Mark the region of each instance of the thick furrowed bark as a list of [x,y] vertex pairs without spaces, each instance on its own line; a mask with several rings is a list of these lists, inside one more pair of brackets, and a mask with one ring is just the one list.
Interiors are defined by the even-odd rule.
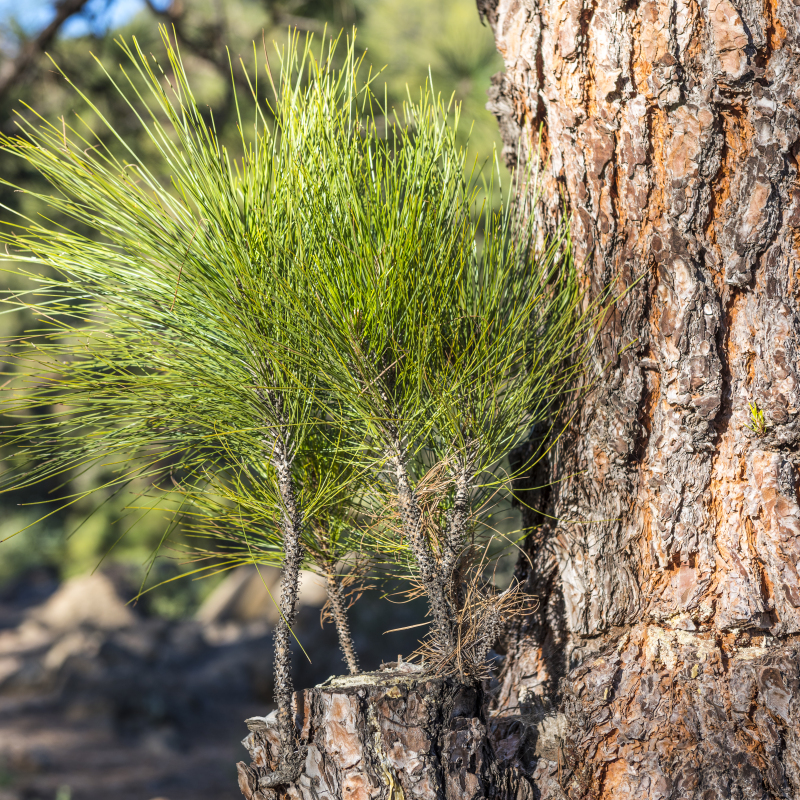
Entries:
[[[797,800],[800,795],[800,711],[795,699],[800,688],[800,643],[745,633],[720,637],[704,632],[676,630],[643,623],[592,644],[598,648],[564,677],[560,713],[541,714],[541,696],[517,680],[513,711],[495,715],[494,745],[531,776],[542,800],[570,798],[659,798],[714,798]],[[543,726],[558,731],[557,747],[544,749],[534,739]],[[537,666],[531,648],[523,655],[526,671]],[[524,740],[519,734],[521,724],[535,745],[525,753]]]
[[[796,269],[800,252],[800,196],[796,156],[800,142],[800,15],[791,0],[711,0],[640,0],[479,0],[507,66],[489,93],[510,160],[532,153],[540,125],[544,152],[542,222],[550,228],[565,205],[572,219],[572,238],[590,297],[596,297],[610,281],[618,291],[639,281],[617,304],[593,355],[605,369],[574,424],[551,455],[550,489],[528,498],[552,523],[530,535],[517,573],[543,602],[539,612],[512,628],[497,711],[512,720],[539,695],[562,704],[563,750],[530,765],[543,797],[589,798],[799,798],[797,712],[800,703],[795,640],[800,632],[800,501],[796,486],[800,433],[800,307]],[[750,403],[765,413],[767,428],[751,431]]]
[[[355,800],[534,800],[529,783],[517,770],[495,759],[488,745],[481,688],[439,678],[428,678],[399,671],[392,673],[368,673],[350,678],[340,678],[304,692],[298,699],[299,738],[306,750],[305,768],[299,780],[278,795],[295,800],[347,799]],[[240,787],[247,800],[266,800],[262,780],[280,761],[280,742],[269,722],[256,718],[247,721],[251,732],[244,741],[253,762],[238,765]]]
[[359,673],[359,668],[357,656],[351,634],[347,612],[347,606],[341,590],[341,586],[333,566],[326,565],[326,577],[328,597],[340,646],[350,674],[355,675]]
[[446,582],[439,571],[428,541],[422,526],[421,512],[406,469],[401,449],[397,447],[391,461],[395,474],[397,496],[404,532],[413,553],[428,600],[436,631],[444,648],[449,649],[454,648],[453,619],[446,594]]

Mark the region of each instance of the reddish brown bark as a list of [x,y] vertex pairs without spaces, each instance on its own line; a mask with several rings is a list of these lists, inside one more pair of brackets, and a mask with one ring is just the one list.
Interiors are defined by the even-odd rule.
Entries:
[[[595,361],[606,369],[549,466],[552,489],[527,494],[531,503],[557,520],[528,536],[532,569],[521,560],[519,572],[543,601],[538,614],[512,630],[495,719],[516,719],[540,695],[560,705],[564,745],[555,760],[532,763],[541,797],[644,798],[800,798],[800,702],[797,635],[800,631],[800,509],[797,486],[800,386],[797,252],[800,230],[797,166],[800,41],[798,11],[790,1],[666,0],[482,0],[480,8],[492,27],[507,70],[495,79],[490,105],[499,119],[509,161],[530,156],[540,125],[543,132],[545,223],[565,205],[573,220],[573,238],[591,296],[610,283],[618,292],[640,281],[619,303],[598,344]],[[753,402],[764,413],[765,429],[750,417]],[[530,524],[544,519],[529,511]]]
[[[299,695],[297,722],[299,739],[306,750],[305,772],[295,783],[282,789],[281,797],[309,800],[328,798],[407,800],[477,800],[481,798],[533,800],[533,788],[516,767],[497,759],[487,737],[483,697],[481,688],[421,675],[407,664],[393,670],[335,679]],[[272,718],[254,718],[248,721],[251,732],[244,742],[252,759],[250,765],[239,762],[239,783],[246,800],[268,800],[270,793],[262,784],[282,763],[280,735]]]

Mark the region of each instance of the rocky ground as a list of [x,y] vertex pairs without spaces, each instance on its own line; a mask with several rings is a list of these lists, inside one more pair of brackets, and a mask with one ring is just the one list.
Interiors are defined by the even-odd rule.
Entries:
[[[126,589],[108,575],[84,576],[58,586],[49,576],[34,574],[0,594],[0,800],[153,800],[233,800],[238,797],[235,763],[246,756],[240,742],[247,732],[243,719],[269,711],[272,692],[271,650],[274,609],[258,576],[245,570],[226,578],[193,619],[176,622],[142,616],[125,604]],[[374,595],[353,607],[355,635],[365,669],[375,669],[382,660],[413,650],[418,631],[382,635],[386,630],[422,620],[419,609],[389,604]],[[313,580],[306,580],[302,595],[302,607],[296,631],[313,663],[295,653],[296,685],[308,687],[344,670],[331,625],[320,628],[318,611],[324,596]],[[264,577],[271,583],[277,576],[272,572]]]

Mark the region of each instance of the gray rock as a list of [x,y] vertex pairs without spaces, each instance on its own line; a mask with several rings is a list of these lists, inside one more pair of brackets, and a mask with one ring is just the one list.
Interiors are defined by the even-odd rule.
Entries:
[[55,631],[70,631],[84,625],[103,630],[116,630],[132,626],[138,621],[136,615],[121,599],[112,581],[100,572],[90,575],[78,576],[67,581],[43,604],[30,612],[29,617]]

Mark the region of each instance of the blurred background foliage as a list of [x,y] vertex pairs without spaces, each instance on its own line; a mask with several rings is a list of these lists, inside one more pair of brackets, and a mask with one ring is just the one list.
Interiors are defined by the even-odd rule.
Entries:
[[[378,86],[384,84],[389,106],[400,106],[409,91],[415,96],[428,78],[445,97],[453,96],[462,107],[461,141],[469,141],[469,163],[478,163],[489,178],[493,146],[500,144],[495,121],[484,105],[491,76],[503,67],[489,28],[482,26],[473,0],[143,0],[61,0],[57,2],[0,0],[0,129],[7,134],[15,133],[14,114],[32,115],[32,109],[51,122],[79,114],[85,123],[106,140],[98,113],[106,117],[140,155],[153,151],[132,109],[126,105],[92,56],[113,69],[122,59],[114,38],[136,36],[144,50],[161,59],[160,22],[173,28],[197,97],[207,107],[222,138],[235,153],[237,146],[235,97],[243,104],[250,94],[240,61],[253,64],[253,44],[273,55],[293,27],[319,36],[357,27],[359,46],[367,50],[367,65],[378,71],[389,65],[378,78]],[[114,497],[97,492],[4,542],[0,554],[0,590],[34,568],[50,570],[58,579],[89,571],[101,564],[141,575],[170,522],[156,513],[145,516],[131,508],[141,487],[132,487]],[[63,498],[102,481],[102,475],[93,470],[44,489],[38,485],[26,495],[0,496],[0,540],[17,532],[63,502]],[[38,175],[27,172],[23,162],[0,153],[0,177],[27,190],[23,194],[6,185],[0,186],[1,213],[8,220],[12,210],[35,216],[44,206],[34,193],[49,190]],[[190,613],[213,587],[213,581],[173,581],[147,597],[147,611],[174,619]],[[149,583],[156,584],[190,567],[167,548],[152,568]],[[32,318],[16,313],[0,315],[0,337],[16,337],[33,324]],[[96,112],[79,98],[52,61],[88,96]],[[3,288],[23,288],[23,279],[4,271]],[[160,168],[153,153],[153,169]]]

